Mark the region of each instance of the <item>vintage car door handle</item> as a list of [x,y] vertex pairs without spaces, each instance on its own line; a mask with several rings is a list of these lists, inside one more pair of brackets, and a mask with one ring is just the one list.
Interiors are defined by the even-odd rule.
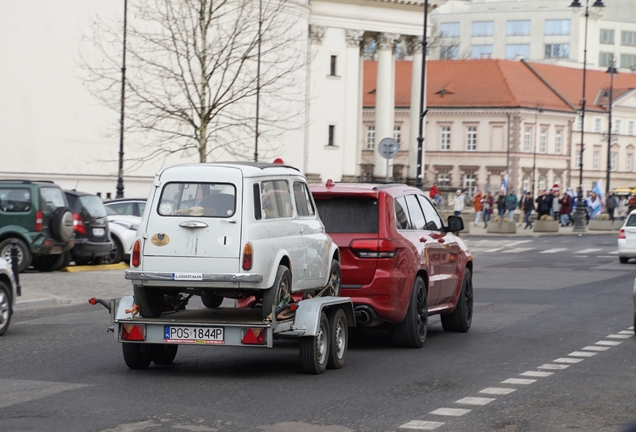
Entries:
[[238,223],[237,222],[236,220],[232,219],[220,219],[223,221],[227,223],[234,224]]
[[208,227],[208,224],[198,221],[187,221],[180,223],[179,226],[187,228],[204,228]]

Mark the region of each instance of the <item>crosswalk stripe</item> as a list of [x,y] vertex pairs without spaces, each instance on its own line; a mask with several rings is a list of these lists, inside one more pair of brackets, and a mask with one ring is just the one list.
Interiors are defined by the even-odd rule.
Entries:
[[611,334],[605,337],[608,337],[606,338],[619,339],[628,339],[632,337],[632,335],[630,334]]
[[591,357],[597,354],[596,352],[588,352],[580,351],[576,351],[569,354],[568,353],[569,356],[578,357]]
[[445,424],[444,422],[425,421],[415,420],[400,426],[399,428],[405,429],[422,430],[433,430]]
[[624,330],[617,333],[620,334],[627,334],[632,335],[634,334],[633,330],[629,331],[631,330]]
[[466,397],[456,401],[455,403],[461,404],[474,405],[485,405],[497,399],[493,398],[489,398],[473,397]]
[[540,377],[547,377],[553,374],[553,372],[548,372],[532,371],[528,371],[520,374],[521,376]]
[[569,365],[557,364],[545,364],[540,366],[539,365],[538,369],[557,370],[561,370],[565,369],[569,367]]
[[471,411],[470,409],[448,408],[440,408],[436,410],[431,412],[431,414],[447,416],[462,416],[470,412]]
[[494,395],[507,395],[517,390],[513,388],[511,388],[510,388],[488,387],[478,392],[480,393]]
[[510,384],[527,385],[536,382],[536,380],[528,379],[511,378],[506,380],[502,381],[502,384]]
[[571,358],[558,358],[552,361],[555,363],[562,363],[575,364],[580,362],[584,360],[585,359]]
[[616,255],[618,255],[619,251],[617,250],[615,251],[609,252],[609,254]]
[[506,253],[519,253],[533,250],[536,248],[516,248],[514,249],[506,250]]
[[610,346],[616,346],[621,344],[623,342],[621,341],[608,341],[602,340],[597,342],[596,341],[596,345]]
[[604,351],[609,350],[610,347],[598,346],[587,346],[583,348],[583,350],[596,351]]
[[567,250],[567,248],[553,248],[555,249],[550,249],[540,252],[546,254],[551,254],[556,253]]
[[603,250],[600,248],[593,248],[589,249],[586,249],[580,250],[574,253],[581,254],[587,254],[600,251]]

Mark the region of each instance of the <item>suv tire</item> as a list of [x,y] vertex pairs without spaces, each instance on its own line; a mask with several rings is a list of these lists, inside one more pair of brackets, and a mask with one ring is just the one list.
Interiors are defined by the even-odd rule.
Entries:
[[65,261],[65,253],[55,255],[44,255],[37,258],[34,262],[34,267],[38,270],[42,272],[48,272],[57,271],[63,268]]
[[31,263],[32,257],[29,248],[25,242],[20,239],[11,237],[13,238],[8,238],[1,242],[0,243],[0,257],[5,258],[9,263],[11,256],[11,240],[17,240],[17,246],[19,250],[18,255],[18,270],[20,273],[27,269]]
[[441,320],[442,326],[445,331],[462,332],[467,332],[471,326],[473,311],[473,297],[472,274],[469,268],[465,269],[460,292],[456,307],[452,313],[444,315],[441,315]]
[[263,295],[262,312],[262,318],[265,319],[271,314],[273,305],[278,306],[283,300],[287,301],[291,301],[291,280],[292,282],[291,274],[287,266],[279,265],[273,286],[265,291]]
[[422,278],[418,275],[415,279],[410,300],[405,318],[401,323],[395,325],[391,330],[391,336],[393,340],[399,347],[412,348],[421,348],[425,341],[427,335],[428,325],[428,309],[427,292],[425,284]]
[[145,287],[136,285],[134,288],[134,295],[136,304],[140,307],[140,315],[145,318],[155,318],[160,316],[163,310],[164,294],[162,289]]
[[57,240],[63,242],[69,242],[73,237],[74,228],[73,225],[73,216],[71,211],[66,207],[60,207],[55,209],[51,216],[51,223],[50,227],[52,236]]

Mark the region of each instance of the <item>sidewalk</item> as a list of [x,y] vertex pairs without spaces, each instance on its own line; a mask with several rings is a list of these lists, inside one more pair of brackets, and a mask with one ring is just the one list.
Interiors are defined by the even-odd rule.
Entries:
[[461,232],[460,237],[479,237],[483,236],[494,237],[533,237],[556,236],[578,236],[601,235],[614,235],[618,238],[618,231],[599,231],[586,229],[586,231],[582,233],[578,232],[573,232],[573,227],[560,227],[558,232],[535,232],[531,229],[525,229],[522,227],[526,224],[517,224],[517,229],[516,233],[501,234],[489,233],[487,232],[482,223],[480,227],[475,226],[474,222],[469,222],[468,218],[464,216],[464,224],[470,224],[470,228],[469,232]]

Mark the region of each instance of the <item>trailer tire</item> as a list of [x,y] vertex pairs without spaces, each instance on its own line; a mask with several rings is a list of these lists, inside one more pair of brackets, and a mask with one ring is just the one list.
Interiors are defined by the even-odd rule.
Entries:
[[329,317],[330,347],[327,367],[330,369],[339,369],[344,366],[348,345],[348,325],[346,316],[344,312],[340,307],[331,313]]
[[156,344],[154,350],[152,358],[152,363],[159,365],[167,365],[171,364],[174,360],[176,356],[178,349],[178,345]]
[[134,288],[134,295],[136,304],[140,307],[140,315],[145,318],[155,318],[160,316],[163,310],[164,296],[163,291],[159,289],[140,286],[135,285]]
[[262,314],[262,318],[265,319],[271,314],[273,305],[278,306],[282,300],[291,301],[291,280],[292,282],[291,274],[287,266],[279,265],[274,283],[272,287],[268,289],[263,293]]
[[326,369],[329,357],[330,345],[330,334],[329,321],[323,311],[321,315],[318,332],[317,336],[309,336],[300,338],[300,348],[299,346],[301,368],[304,373],[311,374],[322,374]]
[[122,349],[125,362],[130,369],[147,369],[152,360],[155,350],[155,345],[142,343],[122,343]]
[[209,293],[210,294],[205,294],[201,295],[201,298],[202,302],[206,308],[210,308],[215,309],[217,308],[223,303],[224,297]]

